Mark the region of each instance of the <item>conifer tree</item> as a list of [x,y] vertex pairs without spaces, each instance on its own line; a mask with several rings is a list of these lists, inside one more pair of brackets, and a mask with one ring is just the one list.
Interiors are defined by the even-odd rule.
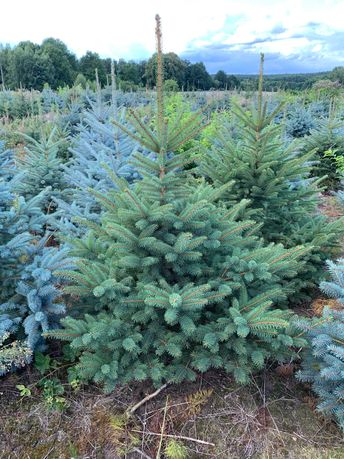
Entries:
[[[23,174],[17,172],[14,166],[13,154],[9,151],[2,151],[0,155],[0,304],[0,339],[4,340],[4,336],[9,333],[15,337],[15,334],[26,342],[19,345],[33,349],[42,344],[41,333],[57,326],[59,317],[65,313],[65,306],[57,301],[61,297],[61,293],[57,286],[63,279],[56,276],[52,272],[58,268],[62,271],[73,266],[72,261],[67,254],[67,249],[61,249],[50,247],[45,247],[48,236],[45,232],[46,217],[42,212],[42,203],[46,199],[45,190],[28,200],[17,194],[18,184],[23,180]],[[11,354],[8,346],[6,356]]]
[[343,178],[343,174],[338,167],[338,159],[344,161],[344,125],[342,121],[335,118],[334,113],[330,113],[329,117],[320,121],[317,129],[311,130],[310,135],[306,137],[304,142],[303,151],[314,151],[314,158],[316,162],[311,170],[311,175],[318,177],[327,176],[322,182],[322,186],[325,186],[326,190],[338,190],[340,187],[340,183]]
[[44,222],[44,218],[41,213],[40,207],[42,195],[37,196],[28,202],[22,197],[17,196],[13,190],[16,186],[17,182],[21,180],[22,174],[16,176],[13,167],[13,162],[12,153],[8,150],[0,153],[0,193],[0,257],[1,261],[0,270],[0,282],[1,286],[0,295],[0,304],[5,300],[14,294],[16,282],[14,281],[18,276],[18,260],[25,258],[28,243],[33,240],[32,232],[40,233]]
[[62,161],[59,155],[59,145],[66,140],[63,138],[56,139],[56,127],[48,134],[42,130],[39,141],[25,134],[21,134],[26,143],[23,152],[17,154],[15,159],[17,170],[23,173],[22,179],[17,185],[16,191],[21,195],[28,199],[32,198],[38,195],[41,191],[45,190],[44,208],[52,204],[52,198],[61,196],[61,192],[66,186],[63,175]]
[[287,118],[285,124],[285,132],[288,139],[300,138],[304,137],[310,134],[312,130],[316,128],[318,122],[314,118],[311,111],[303,106],[300,100],[297,103],[290,107],[287,114]]
[[[105,210],[98,226],[90,221],[88,235],[74,241],[74,254],[79,257],[77,270],[61,273],[71,284],[64,291],[80,299],[79,317],[68,317],[62,321],[64,328],[48,334],[68,341],[78,360],[75,370],[80,378],[104,384],[106,390],[111,390],[116,384],[150,379],[154,383],[194,379],[197,371],[203,372],[211,368],[223,368],[243,383],[248,381],[251,372],[262,368],[267,358],[281,360],[292,353],[291,346],[303,344],[289,330],[290,312],[275,307],[288,294],[282,286],[283,280],[295,275],[300,265],[299,258],[307,250],[301,246],[286,251],[281,245],[272,244],[265,246],[256,238],[257,226],[253,221],[239,219],[238,215],[248,202],[244,200],[228,209],[217,201],[229,189],[227,184],[216,189],[204,182],[195,187],[187,182],[184,156],[172,154],[201,129],[198,114],[183,123],[181,113],[172,123],[165,117],[163,87],[160,17],[156,16],[156,30],[158,58],[156,127],[152,131],[135,113],[131,112],[132,127],[116,125],[155,155],[149,158],[139,153],[135,155],[135,164],[143,179],[130,188],[126,179],[119,179],[109,171],[119,190],[98,195],[98,200]],[[80,316],[81,309],[89,313]]]
[[338,243],[339,237],[344,231],[344,220],[329,221],[317,211],[319,189],[316,181],[310,181],[311,161],[314,151],[301,155],[298,144],[293,143],[286,147],[282,135],[281,127],[273,123],[273,119],[281,109],[281,104],[268,115],[267,110],[267,103],[263,101],[263,56],[261,62],[257,108],[253,107],[251,113],[247,113],[237,105],[234,112],[238,120],[239,140],[233,140],[230,132],[225,129],[217,135],[217,140],[210,154],[205,157],[199,168],[201,174],[207,176],[216,187],[229,185],[224,201],[231,204],[245,199],[250,200],[245,213],[261,225],[260,233],[266,242],[282,243],[288,250],[301,244],[311,249],[304,257],[305,264],[295,280],[292,287],[297,297],[300,297],[300,291],[316,286],[323,276],[325,260],[330,257]]
[[[300,380],[311,383],[313,388],[320,400],[317,409],[321,412],[327,415],[334,416],[337,420],[342,429],[344,429],[344,380],[343,376],[344,372],[344,310],[335,310],[325,307],[321,319],[316,318],[311,321],[300,321],[299,326],[302,329],[310,344],[304,351],[303,356],[302,369],[298,375]],[[336,264],[330,261],[327,263],[331,274],[331,281],[321,283],[320,287],[323,292],[336,300],[344,306],[344,259],[339,259]]]
[[119,176],[124,177],[131,183],[139,178],[137,173],[130,163],[131,158],[136,149],[135,143],[118,128],[113,123],[113,119],[124,124],[126,115],[125,109],[117,106],[116,97],[114,93],[110,106],[103,103],[99,90],[95,104],[90,102],[91,108],[82,114],[82,121],[79,125],[77,135],[73,138],[70,150],[72,156],[68,164],[64,165],[64,180],[67,185],[62,198],[54,199],[58,206],[58,211],[55,217],[56,225],[61,232],[68,236],[72,233],[77,234],[85,230],[75,220],[80,219],[87,219],[98,223],[100,216],[101,208],[95,197],[94,193],[101,193],[116,188],[116,184],[110,179],[106,166]]
[[323,292],[328,296],[335,299],[344,304],[344,258],[342,258],[337,260],[337,264],[332,261],[328,260],[326,264],[329,272],[331,275],[331,281],[325,281],[321,282],[320,287]]

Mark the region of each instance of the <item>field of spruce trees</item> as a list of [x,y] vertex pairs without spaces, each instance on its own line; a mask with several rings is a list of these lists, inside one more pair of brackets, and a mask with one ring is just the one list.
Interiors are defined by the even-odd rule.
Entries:
[[301,458],[344,458],[344,90],[341,84],[322,79],[308,89],[268,91],[264,84],[264,56],[257,57],[257,88],[179,92],[171,80],[165,81],[160,22],[157,16],[154,89],[121,90],[113,64],[107,81],[80,82],[54,90],[47,83],[42,90],[0,90],[0,457],[5,459],[73,459]]

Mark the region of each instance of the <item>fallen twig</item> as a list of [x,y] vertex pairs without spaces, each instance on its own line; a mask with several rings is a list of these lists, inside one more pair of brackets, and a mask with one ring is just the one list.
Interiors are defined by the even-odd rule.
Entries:
[[161,431],[160,439],[158,449],[156,456],[156,459],[160,459],[162,445],[164,433],[165,427],[166,419],[168,404],[169,397],[167,395],[164,411],[163,420],[162,424]]
[[[165,437],[177,439],[181,440],[190,441],[209,446],[215,446],[215,444],[213,443],[198,439],[197,439],[190,437],[175,435],[167,434],[163,434],[164,438]],[[148,435],[152,435],[161,436],[162,434],[161,432],[156,432],[146,431],[145,434]],[[131,432],[139,433],[141,434],[144,432],[139,430],[133,429],[131,429]]]
[[153,459],[141,450],[138,448],[135,447],[131,450],[138,453],[145,459]]
[[155,397],[163,390],[168,386],[168,383],[166,383],[158,389],[153,393],[148,395],[142,399],[142,400],[126,411],[127,415],[131,415],[144,404],[148,401]]

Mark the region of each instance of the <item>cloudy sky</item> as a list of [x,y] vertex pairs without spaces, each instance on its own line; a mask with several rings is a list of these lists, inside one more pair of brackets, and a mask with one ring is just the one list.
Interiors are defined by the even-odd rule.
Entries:
[[24,39],[39,43],[46,37],[60,38],[79,58],[88,50],[97,52],[103,57],[120,58],[140,60],[149,57],[154,51],[154,16],[157,12],[162,16],[163,36],[163,47],[165,52],[173,51],[192,62],[203,61],[209,72],[214,73],[221,68],[229,73],[256,73],[260,51],[266,54],[266,73],[314,72],[331,69],[338,65],[344,65],[344,0],[106,0],[1,0],[0,11],[0,43],[13,45]]

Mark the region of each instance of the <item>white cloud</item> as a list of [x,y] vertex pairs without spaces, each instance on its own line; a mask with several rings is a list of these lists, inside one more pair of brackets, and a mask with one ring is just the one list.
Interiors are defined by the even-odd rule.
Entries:
[[189,41],[198,36],[206,35],[221,29],[226,17],[224,13],[226,0],[213,0],[211,11],[209,11],[209,3],[195,0],[182,1],[176,0],[171,2],[155,0],[124,0],[119,1],[113,0],[61,0],[57,2],[38,0],[18,0],[14,2],[7,2],[1,5],[1,13],[0,42],[16,43],[28,39],[40,43],[44,38],[52,36],[62,40],[79,55],[89,49],[98,52],[102,55],[112,55],[119,57],[134,53],[138,46],[146,50],[149,54],[153,52],[155,47],[154,30],[155,24],[154,17],[157,12],[162,16],[165,50],[173,50],[180,53]]
[[[79,56],[90,50],[97,52],[102,56],[133,58],[143,58],[151,54],[155,49],[154,30],[155,25],[154,16],[157,12],[162,16],[164,50],[180,53],[187,49],[198,48],[215,43],[230,44],[248,43],[260,39],[268,38],[272,31],[277,25],[287,30],[277,35],[284,40],[256,43],[255,48],[260,51],[278,52],[286,56],[301,50],[319,50],[319,43],[307,39],[308,24],[313,22],[318,34],[325,36],[337,31],[343,31],[342,20],[344,12],[343,0],[259,0],[175,0],[171,1],[155,0],[62,0],[52,2],[48,0],[17,0],[9,3],[2,0],[1,12],[0,42],[14,44],[24,40],[30,40],[38,43],[50,36],[61,39]],[[292,37],[299,34],[299,38]]]

